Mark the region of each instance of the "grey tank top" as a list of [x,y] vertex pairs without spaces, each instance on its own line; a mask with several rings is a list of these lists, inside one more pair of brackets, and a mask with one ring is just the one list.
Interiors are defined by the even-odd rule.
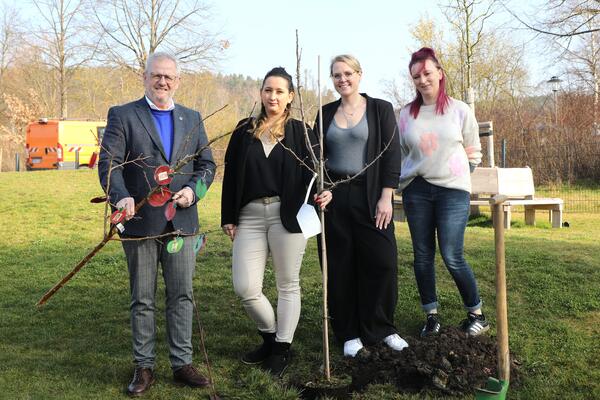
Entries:
[[336,123],[334,118],[327,131],[326,141],[327,151],[327,158],[326,165],[329,170],[337,174],[344,175],[354,175],[364,168],[366,164],[366,154],[368,134],[366,111],[360,121],[353,128],[340,128]]

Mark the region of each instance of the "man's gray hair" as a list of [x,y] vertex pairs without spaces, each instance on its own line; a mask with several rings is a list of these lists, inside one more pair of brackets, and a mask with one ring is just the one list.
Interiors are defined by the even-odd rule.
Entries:
[[172,54],[171,53],[159,51],[160,52],[155,52],[150,54],[147,59],[144,72],[148,72],[150,69],[152,64],[155,60],[162,59],[169,59],[175,63],[177,76],[180,76],[181,72],[180,62],[179,59]]

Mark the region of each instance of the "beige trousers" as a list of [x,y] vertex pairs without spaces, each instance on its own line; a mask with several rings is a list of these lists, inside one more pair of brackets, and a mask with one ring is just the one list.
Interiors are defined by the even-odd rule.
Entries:
[[[307,241],[301,233],[290,233],[282,225],[279,212],[280,203],[263,204],[261,200],[254,200],[242,208],[233,245],[233,267],[232,271],[234,288],[248,314],[256,323],[259,330],[265,332],[276,332],[276,341],[291,343],[300,317],[301,302],[299,273]],[[269,252],[271,253],[278,294],[277,309],[277,319],[271,304],[262,291],[265,267]]]

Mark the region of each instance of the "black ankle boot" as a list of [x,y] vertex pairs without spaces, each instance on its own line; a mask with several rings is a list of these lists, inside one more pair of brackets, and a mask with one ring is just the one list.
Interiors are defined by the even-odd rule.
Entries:
[[257,332],[263,337],[263,343],[258,347],[254,350],[247,353],[242,356],[241,360],[243,363],[252,365],[254,364],[258,364],[266,360],[271,353],[273,345],[275,342],[276,333],[271,333],[259,331]]
[[289,364],[291,356],[290,353],[290,349],[291,343],[279,342],[274,342],[271,354],[269,356],[264,362],[262,366],[263,369],[269,372],[274,376],[280,378],[282,377]]

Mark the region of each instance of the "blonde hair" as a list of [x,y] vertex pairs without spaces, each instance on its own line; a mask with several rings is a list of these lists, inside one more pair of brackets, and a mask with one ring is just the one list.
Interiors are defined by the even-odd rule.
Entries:
[[290,106],[288,106],[281,117],[275,122],[267,129],[266,122],[266,113],[261,112],[258,118],[254,119],[252,123],[252,127],[250,132],[252,132],[254,137],[258,139],[263,135],[265,131],[268,131],[271,141],[277,141],[283,138],[285,130],[285,126],[290,118]]
[[330,76],[334,75],[333,74],[333,65],[337,62],[342,62],[347,64],[350,68],[359,73],[363,72],[360,64],[357,58],[351,55],[345,54],[341,54],[343,55],[338,55],[332,58],[330,65]]
[[[285,127],[288,121],[291,117],[291,103],[288,103],[281,118],[274,122],[268,130],[266,124],[266,119],[267,117],[265,108],[263,104],[261,104],[261,110],[259,116],[253,120],[250,132],[252,132],[254,137],[259,139],[267,129],[272,140],[276,141],[284,137]],[[276,67],[269,71],[265,76],[261,87],[261,91],[263,90],[266,80],[270,77],[279,77],[285,79],[288,84],[288,90],[291,94],[295,92],[291,75],[287,73],[283,67]]]

